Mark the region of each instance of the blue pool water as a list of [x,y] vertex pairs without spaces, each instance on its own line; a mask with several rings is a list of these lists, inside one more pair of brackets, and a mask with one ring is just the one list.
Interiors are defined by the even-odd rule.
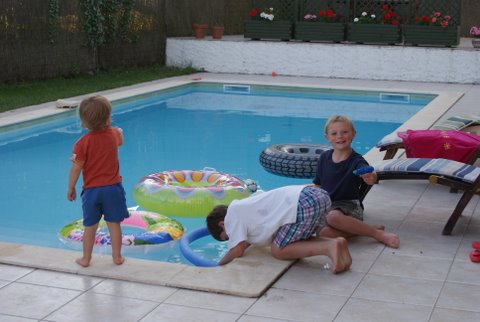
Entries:
[[[394,130],[434,98],[433,95],[384,94],[367,92],[289,88],[277,88],[268,86],[236,87],[225,87],[221,84],[196,83],[164,91],[120,101],[114,103],[113,124],[124,129],[125,143],[120,149],[121,172],[129,206],[135,206],[131,193],[136,182],[147,174],[164,170],[213,168],[245,179],[252,178],[266,191],[283,185],[307,183],[311,181],[275,176],[265,171],[258,162],[259,153],[268,145],[280,143],[305,143],[326,144],[322,130],[327,117],[333,114],[344,114],[353,119],[358,133],[353,146],[360,153],[366,153],[380,138]],[[76,115],[73,111],[49,121],[0,128],[0,192],[1,208],[0,241],[13,242],[59,248],[67,248],[58,238],[58,230],[66,224],[82,217],[80,201],[67,202],[66,191],[70,163],[69,158],[73,144],[86,131],[81,129]],[[178,244],[168,248],[152,249],[146,254],[138,253],[131,256],[174,262],[185,262],[178,252]],[[214,258],[220,256],[226,245],[206,239],[193,243],[198,251]],[[204,219],[177,218],[188,229],[202,226]]]

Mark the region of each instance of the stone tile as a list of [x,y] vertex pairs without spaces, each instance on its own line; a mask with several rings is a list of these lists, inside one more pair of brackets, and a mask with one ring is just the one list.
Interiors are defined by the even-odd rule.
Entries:
[[329,270],[325,270],[321,264],[317,265],[311,262],[302,261],[290,268],[274,285],[275,288],[299,291],[308,293],[327,294],[345,296],[350,296],[353,292],[364,276],[364,273],[356,272],[351,270],[340,274],[332,274]]
[[443,259],[431,258],[416,256],[406,256],[394,254],[383,253],[375,263],[370,271],[370,273],[381,275],[404,277],[437,280],[443,281],[447,275],[452,261]]
[[262,317],[253,316],[251,315],[244,315],[237,321],[240,322],[287,322],[290,320],[285,320],[276,318],[274,319]]
[[480,312],[479,300],[480,298],[480,285],[473,285],[447,282],[444,287],[440,295],[437,305],[437,307],[442,308],[473,311],[476,312]]
[[122,297],[100,294],[89,292],[82,295],[62,307],[45,318],[49,321],[61,322],[65,321],[74,322],[97,321],[114,321],[123,322],[137,321],[144,317],[156,307],[158,303],[150,301],[145,301]]
[[409,304],[393,303],[353,298],[348,301],[335,320],[335,322],[368,322],[377,321],[400,322],[428,322],[432,308],[423,306]]
[[38,321],[37,319],[33,319],[25,318],[21,317],[11,316],[0,314],[0,321],[3,322],[29,322]]
[[18,283],[12,283],[0,289],[0,313],[4,314],[15,315],[27,318],[41,319],[70,301],[81,293],[78,291],[35,285]]
[[111,295],[157,302],[162,302],[178,290],[174,288],[154,285],[139,283],[116,280],[105,280],[93,288],[91,292]]
[[254,298],[245,298],[227,295],[187,290],[179,290],[174,294],[164,301],[164,303],[169,304],[215,310],[228,312],[242,314],[257,300]]
[[93,287],[102,281],[102,279],[93,277],[72,274],[52,271],[36,270],[18,280],[20,282],[39,285],[62,288],[76,290],[84,291],[89,289]]
[[168,304],[162,304],[138,322],[169,322],[173,321],[192,322],[231,322],[235,321],[239,318],[239,314],[230,313],[198,308],[186,307]]
[[0,264],[0,280],[14,281],[26,275],[35,270],[32,268],[19,267],[17,266]]
[[317,322],[332,321],[340,310],[346,301],[348,297],[329,295],[325,295],[286,290],[270,289],[267,293],[258,300],[247,312],[248,315],[258,316],[276,319],[282,319],[294,321],[313,321]]
[[356,289],[352,297],[373,300],[393,302],[418,305],[433,306],[439,295],[444,281],[436,281],[390,276],[384,276],[368,274]]
[[457,321],[466,322],[476,322],[480,321],[480,312],[473,312],[469,311],[457,310],[438,308],[435,308],[431,318],[429,322],[459,322]]

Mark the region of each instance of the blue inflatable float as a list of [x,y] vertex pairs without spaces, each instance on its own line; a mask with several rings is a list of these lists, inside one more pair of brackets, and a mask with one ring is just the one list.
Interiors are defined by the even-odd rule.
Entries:
[[193,264],[200,267],[214,267],[218,266],[218,263],[208,259],[203,258],[197,254],[191,249],[190,244],[194,241],[209,235],[209,233],[206,227],[202,227],[191,231],[186,233],[180,240],[180,249],[183,256],[189,261]]

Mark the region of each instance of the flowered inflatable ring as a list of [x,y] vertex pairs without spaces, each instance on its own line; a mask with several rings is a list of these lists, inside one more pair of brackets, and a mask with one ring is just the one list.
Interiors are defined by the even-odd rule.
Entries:
[[[184,231],[183,225],[173,219],[163,215],[145,211],[130,211],[130,216],[122,221],[121,226],[126,227],[141,228],[143,231],[136,234],[122,234],[122,244],[126,246],[156,245],[165,244],[178,239],[183,235]],[[61,240],[68,244],[73,242],[82,243],[84,232],[83,220],[79,219],[68,224],[61,229],[59,233]],[[110,245],[111,241],[106,222],[102,219],[99,224],[95,238],[95,245]]]
[[248,197],[252,192],[244,181],[236,177],[220,172],[208,170],[176,170],[172,171],[165,171],[148,175],[140,180],[136,185],[133,192],[133,199],[144,209],[164,214],[169,216],[188,217],[204,217],[217,205],[223,204],[228,205],[231,201]]

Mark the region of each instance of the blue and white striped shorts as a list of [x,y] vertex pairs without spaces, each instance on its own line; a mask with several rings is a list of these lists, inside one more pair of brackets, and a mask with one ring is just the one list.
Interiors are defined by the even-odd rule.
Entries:
[[294,223],[281,226],[274,237],[273,243],[280,248],[283,248],[289,244],[299,240],[307,240],[320,228],[326,226],[326,215],[327,215],[331,205],[331,201],[328,193],[324,190],[317,186],[306,186],[301,192],[299,198],[297,210],[297,221]]

